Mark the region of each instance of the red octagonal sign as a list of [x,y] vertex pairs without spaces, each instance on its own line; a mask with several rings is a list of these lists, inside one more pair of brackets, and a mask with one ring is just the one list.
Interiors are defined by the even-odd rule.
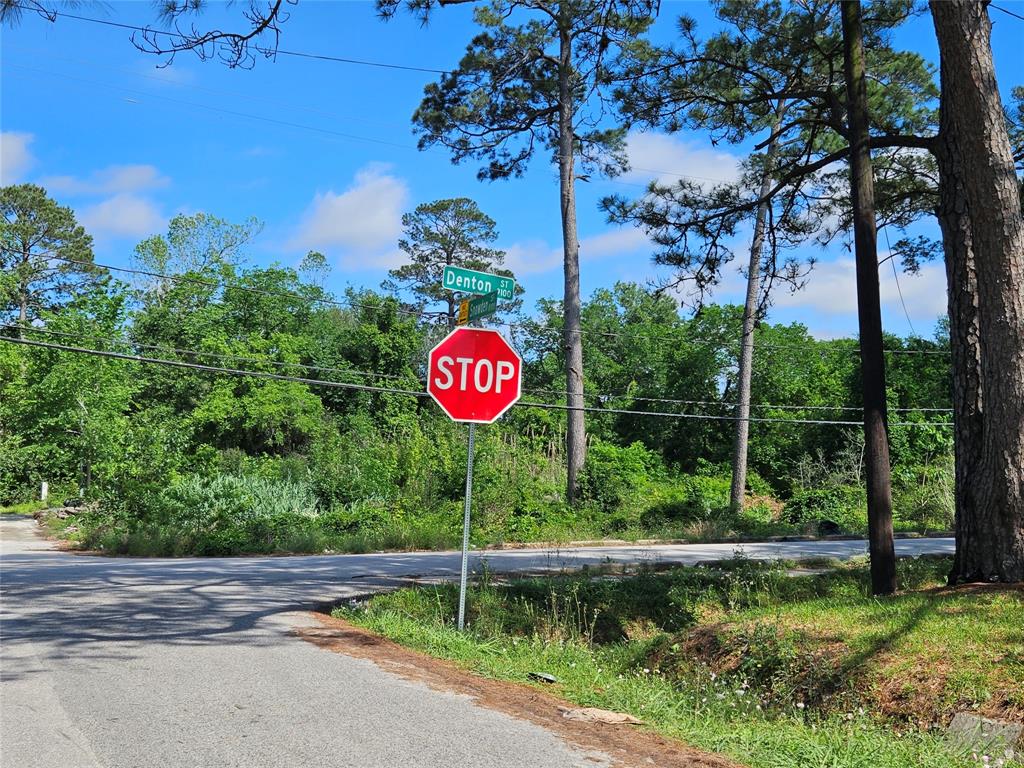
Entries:
[[497,331],[485,329],[457,328],[429,352],[427,391],[451,419],[463,422],[492,423],[520,398],[522,361],[518,354]]

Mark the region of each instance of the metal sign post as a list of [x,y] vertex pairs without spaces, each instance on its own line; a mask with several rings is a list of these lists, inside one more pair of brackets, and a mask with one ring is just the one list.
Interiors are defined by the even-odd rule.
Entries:
[[464,512],[464,519],[460,584],[458,622],[458,628],[461,632],[464,628],[465,607],[468,567],[468,555],[472,491],[474,450],[475,446],[475,423],[470,422],[469,429],[467,460],[467,471],[465,489]]
[[[465,629],[465,613],[475,445],[475,425],[493,423],[521,397],[522,360],[511,345],[495,330],[458,327],[434,347],[428,355],[428,373],[427,392],[451,419],[469,423],[458,619],[458,630]],[[497,301],[497,293],[476,300],[476,312],[484,314],[493,311]],[[460,319],[473,312],[472,302],[464,301],[460,309]]]

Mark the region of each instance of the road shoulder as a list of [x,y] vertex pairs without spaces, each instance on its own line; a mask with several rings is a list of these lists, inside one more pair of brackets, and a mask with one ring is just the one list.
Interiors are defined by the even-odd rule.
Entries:
[[588,722],[566,719],[562,710],[576,706],[564,700],[529,686],[494,680],[476,675],[453,664],[401,646],[385,638],[341,620],[318,613],[311,613],[312,621],[306,626],[293,628],[294,635],[325,650],[371,661],[383,670],[437,690],[470,696],[480,706],[528,721],[545,729],[582,750],[611,756],[616,765],[626,768],[647,768],[653,764],[663,768],[737,768],[738,764],[723,757],[709,754],[660,736],[635,725]]

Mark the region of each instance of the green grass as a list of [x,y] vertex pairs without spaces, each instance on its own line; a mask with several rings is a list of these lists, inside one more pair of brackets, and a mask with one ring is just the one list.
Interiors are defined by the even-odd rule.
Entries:
[[951,750],[936,727],[960,707],[1020,718],[1024,685],[1024,602],[1020,591],[936,589],[950,563],[939,558],[900,562],[902,595],[878,601],[867,594],[868,574],[864,562],[845,565],[826,575],[790,578],[782,568],[738,560],[719,568],[683,568],[620,579],[580,576],[519,580],[503,585],[486,578],[471,589],[468,605],[469,632],[454,630],[457,594],[452,586],[405,589],[337,610],[337,614],[393,639],[492,677],[525,682],[530,671],[544,671],[559,679],[554,692],[578,704],[632,713],[657,731],[711,751],[727,753],[753,768],[954,768],[980,765],[979,760]]
[[39,501],[32,501],[6,506],[0,506],[0,514],[20,514],[24,515],[31,514],[46,507],[46,503]]

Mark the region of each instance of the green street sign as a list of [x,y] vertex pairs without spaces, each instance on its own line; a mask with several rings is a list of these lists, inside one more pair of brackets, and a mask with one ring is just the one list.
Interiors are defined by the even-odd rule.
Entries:
[[498,292],[496,291],[474,299],[469,302],[469,321],[474,322],[484,317],[494,314],[497,310]]
[[453,266],[444,266],[443,271],[443,287],[448,290],[483,295],[497,292],[497,298],[507,300],[514,299],[515,279]]
[[463,326],[495,313],[497,309],[498,293],[495,292],[472,299],[464,299],[460,303],[455,325]]

